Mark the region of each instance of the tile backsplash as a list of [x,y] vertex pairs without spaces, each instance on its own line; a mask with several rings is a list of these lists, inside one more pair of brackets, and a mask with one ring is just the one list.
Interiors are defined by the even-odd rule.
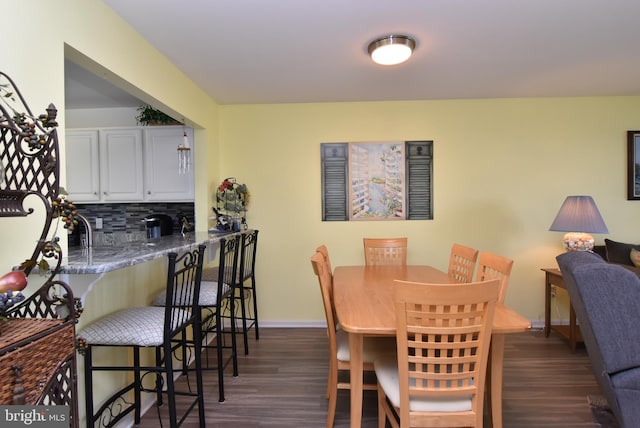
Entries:
[[[185,216],[191,224],[195,225],[194,203],[119,203],[117,204],[76,204],[79,213],[88,219],[94,231],[94,240],[97,235],[106,235],[102,238],[108,241],[110,235],[114,236],[125,234],[129,236],[144,236],[145,228],[143,220],[146,216],[154,214],[165,214],[174,219],[173,226],[174,233],[180,233],[180,226],[178,220],[178,216]],[[69,237],[69,245],[78,244],[81,236],[85,234],[81,225]],[[96,222],[98,218],[102,218],[102,229],[96,229]]]

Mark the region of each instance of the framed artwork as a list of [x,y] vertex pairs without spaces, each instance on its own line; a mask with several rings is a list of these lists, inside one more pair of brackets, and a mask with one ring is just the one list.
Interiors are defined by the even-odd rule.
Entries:
[[432,178],[433,162],[433,141],[385,141],[383,142],[361,142],[321,143],[322,197],[322,221],[408,220],[427,220],[433,218]]
[[405,209],[405,199],[404,184],[405,180],[404,161],[404,142],[397,142],[363,143],[349,142],[349,198],[351,202],[349,216],[349,220],[406,220]]
[[640,131],[628,131],[627,134],[628,163],[627,197],[628,200],[640,200]]

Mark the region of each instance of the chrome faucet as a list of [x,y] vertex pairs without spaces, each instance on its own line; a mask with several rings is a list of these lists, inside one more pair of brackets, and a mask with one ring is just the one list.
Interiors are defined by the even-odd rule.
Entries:
[[80,214],[76,214],[76,218],[82,223],[85,229],[86,240],[85,247],[86,248],[92,248],[93,246],[93,231],[90,223],[88,219],[82,215]]

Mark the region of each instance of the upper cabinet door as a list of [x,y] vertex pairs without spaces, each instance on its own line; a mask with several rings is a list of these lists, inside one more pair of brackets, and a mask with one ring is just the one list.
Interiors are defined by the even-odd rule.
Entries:
[[180,174],[178,168],[178,145],[183,144],[185,128],[178,126],[157,126],[145,128],[144,133],[145,173],[145,199],[149,201],[175,202],[194,201],[194,181],[193,164],[194,154],[193,129],[186,128],[190,148],[191,166],[187,174]]
[[79,130],[75,131],[67,131],[65,135],[66,171],[66,189],[69,195],[69,199],[74,202],[96,202],[100,200],[99,138],[97,130]]
[[143,147],[142,130],[138,128],[124,128],[122,129],[115,129],[101,130],[100,157],[100,178],[103,201],[141,201],[143,197]]

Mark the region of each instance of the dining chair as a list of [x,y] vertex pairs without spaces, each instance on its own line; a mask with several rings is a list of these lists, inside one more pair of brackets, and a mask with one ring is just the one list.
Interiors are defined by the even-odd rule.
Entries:
[[[201,344],[200,313],[197,304],[201,283],[201,275],[205,249],[203,244],[196,249],[181,255],[172,252],[168,254],[168,271],[164,305],[128,308],[121,310],[90,323],[78,333],[78,348],[84,359],[85,397],[87,426],[111,427],[116,425],[127,415],[133,412],[135,425],[140,424],[142,409],[142,393],[155,393],[156,405],[161,426],[163,422],[160,409],[166,397],[168,404],[168,425],[173,428],[181,424],[196,405],[200,427],[205,425],[203,385],[201,366]],[[94,411],[94,372],[131,372],[129,383],[104,401],[98,410]],[[99,362],[99,358],[93,359],[93,350],[99,347],[117,347],[131,350],[131,357],[125,358],[122,365],[104,365]],[[154,362],[146,363],[140,355],[143,348],[154,349]],[[184,365],[173,361],[193,361],[194,369],[184,371]],[[179,382],[185,387],[179,387],[176,381],[178,375],[186,376],[188,382]],[[176,396],[194,397],[190,403],[185,403]],[[191,342],[185,339],[193,336]]]
[[499,280],[444,285],[395,280],[394,299],[396,326],[397,356],[383,356],[373,361],[378,384],[378,428],[384,428],[388,419],[392,427],[482,427],[484,390],[493,317],[499,293]]
[[514,263],[511,259],[492,253],[484,252],[480,254],[476,276],[476,281],[485,281],[491,279],[500,279],[500,288],[499,303],[503,303],[506,296],[510,275]]
[[365,257],[365,264],[369,266],[374,265],[406,265],[407,255],[407,237],[401,238],[363,238]]
[[466,246],[460,244],[454,243],[451,249],[448,270],[449,277],[460,283],[467,283],[473,281],[474,272],[479,251],[476,249]]
[[[326,428],[332,428],[334,424],[338,389],[351,389],[348,382],[339,382],[338,376],[340,371],[349,371],[350,357],[348,339],[348,334],[339,328],[338,322],[333,303],[333,277],[329,265],[322,252],[317,251],[311,258],[313,269],[318,278],[327,322],[327,332],[329,344],[329,370],[326,395],[329,400]],[[373,360],[379,355],[386,353],[393,355],[395,348],[395,338],[390,337],[382,338],[365,337],[363,344],[363,367],[365,372],[373,372]],[[375,391],[376,387],[375,383],[363,384],[363,389]]]
[[316,252],[320,252],[323,256],[325,260],[327,267],[328,271],[331,273],[333,272],[328,251],[328,248],[324,244],[317,247]]

